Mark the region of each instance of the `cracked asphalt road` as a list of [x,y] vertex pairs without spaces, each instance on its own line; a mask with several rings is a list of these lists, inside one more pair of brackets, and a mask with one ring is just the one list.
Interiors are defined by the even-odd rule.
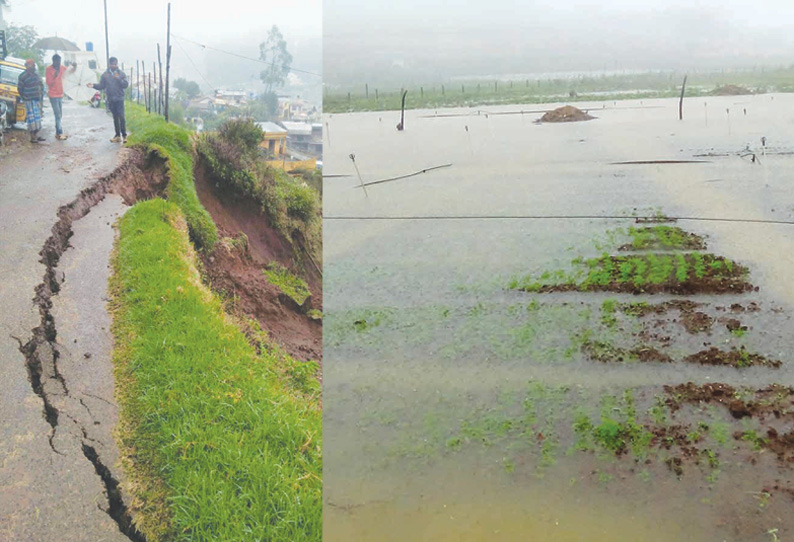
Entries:
[[45,110],[44,131],[47,143],[35,146],[27,143],[25,131],[15,130],[9,135],[17,140],[0,151],[0,372],[0,542],[59,540],[68,541],[129,541],[108,513],[107,487],[84,451],[86,441],[96,450],[102,462],[115,468],[116,457],[110,435],[115,418],[110,361],[109,319],[104,311],[108,252],[113,239],[110,225],[123,210],[119,201],[109,197],[73,227],[72,248],[63,255],[55,277],[63,282],[60,296],[54,297],[52,311],[58,332],[60,374],[69,393],[53,388],[49,379],[44,379],[43,388],[49,389],[51,403],[62,412],[54,432],[44,416],[43,400],[33,391],[20,345],[31,339],[31,330],[42,323],[39,310],[33,299],[36,286],[41,283],[46,270],[39,253],[57,220],[57,208],[75,199],[81,191],[112,171],[120,160],[120,146],[109,143],[113,123],[106,113],[73,103],[64,104],[64,127],[70,139],[55,142],[51,111]]

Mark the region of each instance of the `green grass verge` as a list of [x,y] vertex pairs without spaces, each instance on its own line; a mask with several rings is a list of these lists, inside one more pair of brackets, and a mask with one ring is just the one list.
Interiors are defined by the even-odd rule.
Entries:
[[220,300],[201,283],[184,217],[176,204],[158,199],[134,205],[119,222],[120,235],[112,261],[114,272],[111,282],[116,390],[121,410],[118,435],[135,521],[149,541],[273,541],[320,540],[322,535],[322,432],[318,381],[312,376],[317,364],[302,364],[268,348],[254,348],[238,326],[224,312]]
[[170,179],[167,190],[168,199],[178,205],[187,220],[191,239],[199,249],[210,251],[218,240],[217,229],[211,217],[201,204],[196,193],[193,175],[193,148],[190,140],[191,132],[165,120],[161,117],[147,113],[143,107],[135,104],[127,104],[127,120],[130,131],[129,144],[139,146],[157,153],[167,161],[167,167]]

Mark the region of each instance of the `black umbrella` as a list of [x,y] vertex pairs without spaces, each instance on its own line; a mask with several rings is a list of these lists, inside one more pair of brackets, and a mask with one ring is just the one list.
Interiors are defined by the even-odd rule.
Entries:
[[47,37],[38,40],[33,46],[36,49],[62,51],[80,51],[79,47],[71,41],[58,37]]

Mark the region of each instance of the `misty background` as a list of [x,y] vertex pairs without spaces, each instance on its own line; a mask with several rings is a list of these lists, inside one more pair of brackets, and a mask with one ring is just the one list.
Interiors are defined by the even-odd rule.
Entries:
[[[220,88],[259,92],[265,88],[258,77],[265,64],[213,50],[217,49],[253,59],[259,59],[259,44],[264,41],[270,28],[277,24],[287,42],[287,49],[293,56],[292,67],[317,74],[322,73],[322,0],[298,0],[278,3],[232,0],[220,3],[203,0],[172,0],[172,60],[171,73],[172,81],[181,77],[197,82],[205,93]],[[33,25],[40,37],[57,36],[73,41],[84,51],[86,42],[92,42],[103,67],[105,56],[104,12],[102,0],[90,0],[80,3],[61,0],[8,0],[8,6],[2,10],[6,24]],[[137,0],[133,1],[107,0],[110,53],[124,63],[127,70],[138,60],[145,60],[150,67],[157,58],[157,42],[161,46],[164,64],[167,22],[167,0]],[[293,72],[286,87],[278,90],[279,94],[299,95],[319,105],[321,99],[322,77]]]
[[357,87],[367,83],[385,88],[486,77],[523,79],[537,74],[547,78],[561,72],[692,70],[702,71],[790,65],[794,62],[794,3],[777,0],[758,2],[731,0],[704,0],[697,2],[646,0],[639,2],[617,0],[596,4],[567,0],[531,4],[515,0],[493,0],[483,3],[408,0],[400,2],[349,0],[324,0],[324,84],[332,89]]

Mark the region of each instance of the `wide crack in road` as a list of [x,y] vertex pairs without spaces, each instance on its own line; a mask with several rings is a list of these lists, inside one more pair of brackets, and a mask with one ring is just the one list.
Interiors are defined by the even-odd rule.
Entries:
[[[111,432],[117,420],[112,377],[110,319],[105,307],[109,256],[114,240],[113,223],[126,209],[120,197],[108,194],[120,175],[111,173],[119,163],[119,146],[108,142],[111,124],[104,113],[68,103],[64,108],[64,124],[73,134],[69,141],[33,146],[24,141],[24,132],[12,131],[13,143],[0,151],[0,270],[4,278],[0,286],[4,309],[0,322],[0,478],[0,540],[41,540],[144,541],[132,523],[120,489],[118,454]],[[49,127],[45,118],[45,136]]]

